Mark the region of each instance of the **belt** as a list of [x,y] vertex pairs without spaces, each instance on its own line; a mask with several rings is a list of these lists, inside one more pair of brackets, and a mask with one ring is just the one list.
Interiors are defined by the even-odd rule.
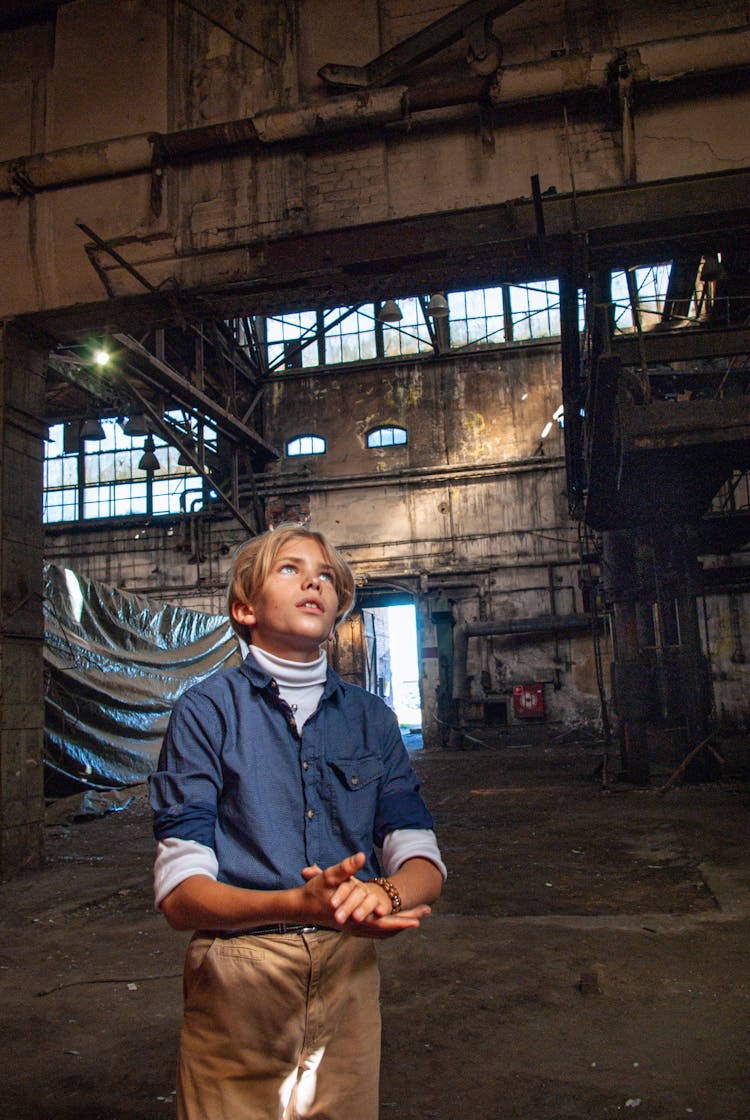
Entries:
[[318,925],[308,925],[288,923],[280,923],[232,930],[220,930],[206,931],[206,936],[211,936],[223,938],[231,938],[241,936],[254,936],[310,933],[324,930],[328,932],[336,932]]

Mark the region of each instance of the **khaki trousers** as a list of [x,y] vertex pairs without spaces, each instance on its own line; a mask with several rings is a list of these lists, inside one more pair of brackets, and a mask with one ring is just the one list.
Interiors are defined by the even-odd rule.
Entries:
[[184,977],[184,1014],[177,1087],[177,1120],[377,1120],[380,1047],[379,975],[372,941],[330,931],[277,935],[245,935],[228,938],[196,935],[188,947]]

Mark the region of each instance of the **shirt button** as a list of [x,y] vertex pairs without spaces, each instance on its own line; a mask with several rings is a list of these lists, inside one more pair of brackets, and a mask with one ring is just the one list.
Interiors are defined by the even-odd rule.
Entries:
[[309,809],[306,814],[308,818],[308,819],[312,820],[314,818],[315,814],[314,810],[310,809]]
[[353,775],[351,779],[351,784],[354,786],[358,785],[359,781],[359,779],[357,775]]
[[302,767],[304,771],[308,770],[310,764],[306,761],[302,761]]

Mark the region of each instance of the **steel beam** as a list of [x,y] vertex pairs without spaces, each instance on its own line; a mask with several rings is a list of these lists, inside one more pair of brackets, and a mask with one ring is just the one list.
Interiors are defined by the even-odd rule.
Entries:
[[152,354],[135,339],[126,334],[116,333],[113,338],[154,370],[162,387],[174,397],[189,407],[212,419],[226,436],[235,443],[239,443],[258,454],[266,461],[279,458],[279,453],[256,432],[209,397],[191,384],[166,363]]
[[750,396],[724,400],[658,401],[642,405],[627,405],[620,407],[618,431],[623,454],[730,444],[746,445],[745,458],[750,462]]
[[353,88],[365,88],[382,85],[394,80],[422,61],[460,40],[468,27],[480,21],[501,16],[519,6],[524,0],[506,0],[502,3],[492,0],[470,0],[404,40],[362,67],[328,63],[317,72],[322,79],[332,85]]
[[422,292],[524,282],[595,269],[621,269],[711,249],[750,235],[750,169],[587,192],[544,195],[545,237],[543,247],[538,242],[533,198],[516,198],[497,205],[300,234],[220,248],[194,251],[167,263],[170,273],[185,271],[193,278],[191,289],[127,297],[36,314],[28,318],[59,338],[79,329],[105,328],[115,319],[126,330],[174,322],[177,309],[188,321],[278,312],[358,303],[378,299],[386,289],[396,298]]
[[146,397],[139,393],[135,387],[130,388],[142,409],[165,439],[177,445],[182,454],[202,477],[207,484],[218,496],[221,501],[243,528],[252,536],[257,535],[257,531],[244,516],[235,503],[228,495],[224,493],[199,459],[183,442],[179,440],[165,423],[159,412]]
[[[646,331],[641,335],[647,364],[662,364],[673,362],[683,362],[750,354],[750,329],[743,327],[728,327],[715,329],[687,328],[670,331]],[[612,338],[612,349],[624,366],[639,366],[641,359],[641,343],[632,335],[619,335]],[[674,373],[679,377],[679,370]]]

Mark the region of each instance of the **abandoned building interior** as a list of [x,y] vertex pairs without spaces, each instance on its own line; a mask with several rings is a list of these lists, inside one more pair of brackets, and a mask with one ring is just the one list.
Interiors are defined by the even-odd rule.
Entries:
[[[0,470],[0,666],[0,867],[7,916],[1,977],[9,986],[2,1038],[16,1065],[12,1118],[171,1116],[169,1075],[179,1002],[176,937],[149,908],[149,822],[143,794],[174,699],[193,681],[243,656],[224,616],[227,575],[236,549],[249,537],[289,521],[325,531],[354,569],[358,600],[328,653],[339,673],[392,703],[447,842],[448,893],[414,951],[406,937],[387,944],[383,1117],[612,1117],[627,1107],[647,1119],[747,1120],[750,857],[747,823],[750,717],[750,7],[740,0],[468,0],[7,0],[0,8]],[[65,932],[106,955],[71,967],[121,977],[117,931],[132,930],[128,974],[153,980],[137,1013],[120,992],[93,1007],[90,989],[71,987],[50,1028],[37,995],[64,985]],[[557,849],[587,862],[562,874],[538,871]],[[87,1057],[84,1026],[119,1041]],[[553,997],[564,958],[576,995]],[[592,1051],[608,1038],[608,1081]],[[430,1001],[414,994],[415,952]],[[481,910],[476,879],[496,883]],[[130,963],[146,943],[159,962]]]

